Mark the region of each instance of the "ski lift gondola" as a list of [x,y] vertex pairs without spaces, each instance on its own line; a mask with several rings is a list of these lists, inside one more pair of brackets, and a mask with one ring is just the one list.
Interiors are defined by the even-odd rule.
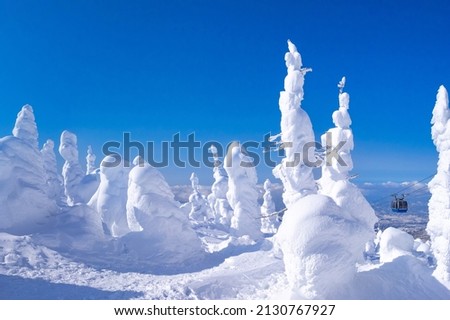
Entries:
[[[385,202],[387,198],[392,197],[391,205],[390,205],[392,212],[401,213],[406,213],[409,208],[408,201],[406,200],[406,196],[410,197],[409,196],[415,193],[428,189],[427,183],[419,188],[413,188],[423,182],[432,178],[435,174],[432,174],[418,181],[416,181],[399,190],[393,194],[387,195],[371,203],[373,205],[380,203],[381,201]],[[401,196],[398,195],[401,194]]]
[[395,198],[391,201],[391,208],[392,212],[401,213],[406,213],[408,210],[408,203],[406,199],[405,201],[405,196],[403,193],[401,196],[397,196],[397,194],[393,194],[395,195],[391,195]]

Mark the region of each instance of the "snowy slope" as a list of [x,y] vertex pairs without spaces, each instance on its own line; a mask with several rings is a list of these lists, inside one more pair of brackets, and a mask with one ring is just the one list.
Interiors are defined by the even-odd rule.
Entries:
[[[284,299],[288,297],[286,277],[282,260],[274,254],[270,238],[259,247],[235,246],[226,250],[219,254],[212,254],[204,269],[196,272],[167,275],[155,275],[150,273],[124,271],[119,268],[105,268],[107,261],[103,261],[104,265],[84,263],[43,246],[33,243],[33,236],[17,236],[1,233],[0,238],[0,299],[7,299]],[[353,282],[339,292],[335,292],[336,296],[343,299],[450,299],[450,292],[431,276],[432,271],[424,262],[413,257],[402,256],[392,262],[381,265],[369,265],[359,268],[367,270],[359,272]],[[406,274],[405,269],[414,271]]]

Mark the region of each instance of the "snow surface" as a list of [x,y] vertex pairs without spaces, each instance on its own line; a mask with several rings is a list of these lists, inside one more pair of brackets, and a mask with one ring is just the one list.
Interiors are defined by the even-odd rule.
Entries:
[[382,232],[379,243],[380,247],[380,262],[390,262],[399,257],[405,255],[412,255],[412,251],[414,250],[414,238],[407,233],[397,229],[390,227]]
[[[131,271],[126,260],[112,264],[110,258],[87,263],[75,257],[36,243],[35,236],[16,236],[0,232],[0,299],[274,299],[289,299],[288,283],[284,270],[283,261],[274,254],[270,238],[259,247],[237,246],[233,248],[228,247],[217,254],[211,254],[211,259],[198,271],[158,274],[147,271]],[[365,270],[360,270],[352,281],[335,293],[341,299],[450,299],[450,292],[431,275],[432,270],[423,261],[411,256],[402,256],[391,262],[378,265],[371,265]]]

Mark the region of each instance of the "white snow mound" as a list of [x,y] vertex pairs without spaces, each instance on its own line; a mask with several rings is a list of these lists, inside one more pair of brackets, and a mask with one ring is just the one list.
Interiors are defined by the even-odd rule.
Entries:
[[382,232],[380,243],[380,263],[388,262],[392,261],[398,257],[405,255],[412,255],[414,248],[414,238],[407,233],[398,229],[390,227]]
[[283,253],[283,258],[293,298],[303,297],[308,298],[327,299],[340,287],[344,286],[351,281],[356,273],[356,264],[362,254],[364,248],[361,248],[359,224],[352,220],[346,219],[341,210],[330,197],[319,195],[310,195],[297,200],[291,208],[286,211],[276,237],[278,243]]

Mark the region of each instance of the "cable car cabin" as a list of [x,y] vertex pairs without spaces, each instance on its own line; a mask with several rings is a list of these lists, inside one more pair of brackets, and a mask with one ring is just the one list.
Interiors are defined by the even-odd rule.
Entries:
[[404,213],[408,211],[408,203],[404,198],[404,196],[403,196],[399,198],[396,196],[395,195],[395,199],[392,200],[391,204],[391,208],[392,212],[400,213]]

